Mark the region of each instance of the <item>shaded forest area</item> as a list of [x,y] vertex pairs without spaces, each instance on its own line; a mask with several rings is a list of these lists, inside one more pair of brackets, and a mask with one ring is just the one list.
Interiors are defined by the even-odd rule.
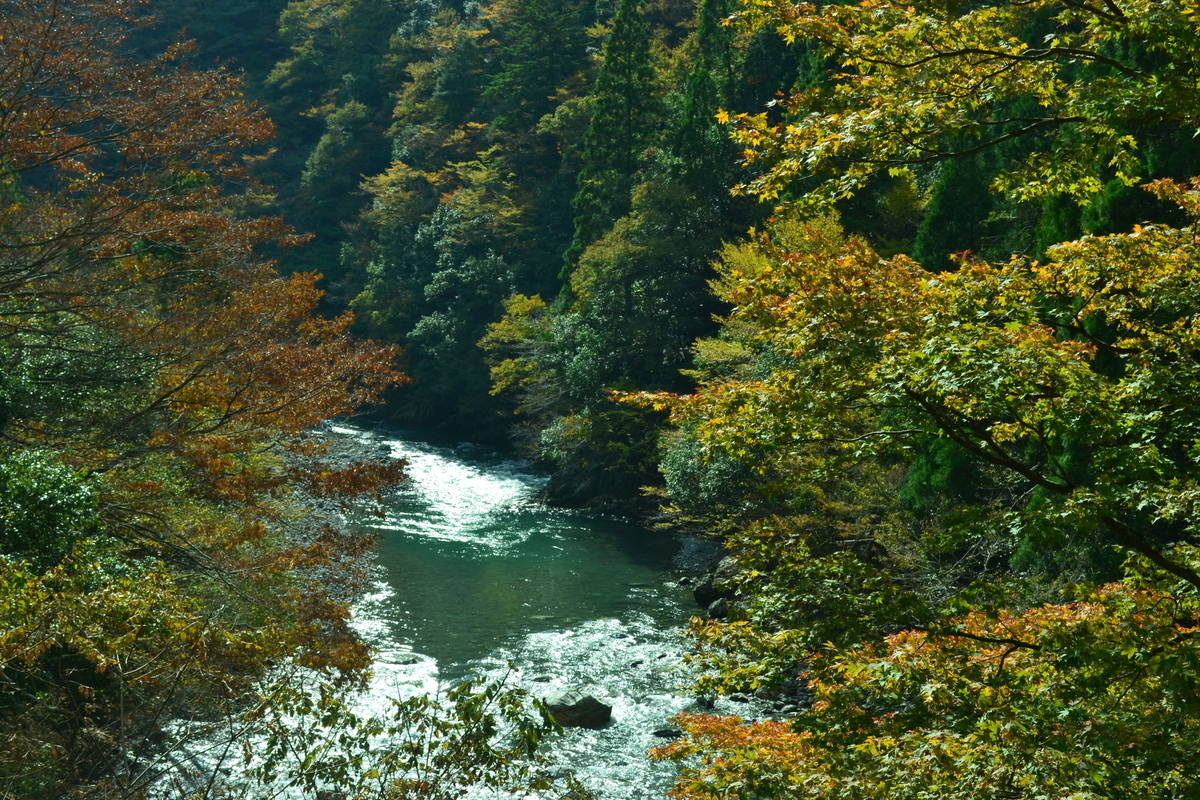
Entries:
[[[722,23],[731,11],[722,3],[588,4],[580,2],[458,4],[363,2],[216,5],[204,13],[186,3],[162,2],[157,36],[186,26],[207,54],[235,54],[249,31],[268,32],[276,15],[280,25],[249,58],[238,55],[252,90],[279,127],[277,138],[253,169],[275,192],[265,205],[317,239],[282,259],[286,268],[321,272],[327,313],[353,309],[360,334],[402,345],[404,368],[414,381],[391,396],[390,412],[401,420],[450,427],[475,438],[515,439],[528,453],[556,465],[558,501],[626,506],[657,474],[654,466],[659,416],[611,404],[608,388],[684,390],[694,384],[678,370],[692,366],[692,340],[716,332],[713,315],[724,308],[707,290],[711,262],[724,242],[739,238],[769,214],[769,208],[728,193],[740,173],[736,148],[714,117],[720,109],[759,110],[814,69],[809,58],[769,30],[741,31]],[[264,56],[282,50],[269,67]]]

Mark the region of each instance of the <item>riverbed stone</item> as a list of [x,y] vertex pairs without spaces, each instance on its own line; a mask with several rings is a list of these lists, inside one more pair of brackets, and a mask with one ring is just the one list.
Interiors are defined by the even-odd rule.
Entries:
[[726,583],[737,576],[740,568],[737,561],[733,557],[727,556],[720,560],[712,571],[701,577],[693,589],[693,595],[697,604],[702,607],[707,608],[720,598],[733,599],[736,594]]
[[549,712],[562,727],[579,727],[597,729],[606,726],[611,718],[612,707],[600,701],[593,696],[576,689],[566,689],[553,692],[545,697],[544,701]]
[[714,582],[719,585],[737,576],[740,570],[740,566],[735,558],[731,556],[726,556],[716,565],[713,576]]
[[707,609],[707,614],[710,619],[717,620],[722,620],[728,617],[729,609],[728,600],[723,597],[719,597],[710,604]]
[[[687,576],[690,583],[690,577],[712,572],[721,559],[727,554],[722,543],[711,539],[690,535],[677,535],[679,550],[672,560],[672,566],[678,572]],[[684,578],[679,582],[684,584]]]
[[708,574],[701,579],[693,589],[693,596],[697,605],[701,607],[706,608],[719,599],[728,595],[730,593],[719,590],[714,586],[712,574]]
[[776,685],[771,686],[764,686],[760,687],[754,691],[754,696],[762,700],[778,701],[785,693],[784,686]]

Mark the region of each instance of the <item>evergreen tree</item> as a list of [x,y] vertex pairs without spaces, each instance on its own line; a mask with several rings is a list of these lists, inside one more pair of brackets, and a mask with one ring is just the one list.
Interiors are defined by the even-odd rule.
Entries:
[[564,163],[555,139],[542,124],[565,101],[585,93],[591,81],[586,30],[594,11],[580,0],[497,0],[489,18],[499,43],[499,70],[485,89],[483,111],[491,117],[487,139],[498,146],[497,155],[507,176],[503,191],[519,209],[522,222],[540,233],[515,240],[507,254],[526,281],[523,287],[530,292],[556,291],[562,254],[573,232],[573,216],[570,206],[577,174],[572,166]]
[[597,78],[593,118],[585,136],[585,165],[578,178],[578,191],[573,202],[576,213],[574,241],[567,253],[568,264],[574,264],[585,248],[611,228],[614,222],[629,211],[633,177],[640,166],[642,153],[654,136],[659,104],[654,95],[654,72],[651,58],[649,29],[640,11],[640,0],[621,0],[613,25],[613,31],[604,48],[604,62]]
[[554,110],[556,93],[578,70],[586,55],[581,5],[573,0],[516,0],[501,11],[496,26],[500,44],[499,51],[501,70],[489,83],[483,97],[494,105],[493,126],[496,130],[524,134],[531,132],[541,118]]
[[696,40],[697,62],[685,85],[682,111],[672,133],[670,142],[671,172],[673,177],[687,185],[696,193],[698,202],[727,206],[736,157],[732,143],[715,118],[722,107],[729,105],[733,66],[730,28],[720,23],[728,13],[727,0],[703,0],[699,10]]
[[1035,231],[1034,253],[1040,258],[1044,258],[1048,246],[1076,238],[1081,234],[1081,208],[1072,199],[1064,195],[1059,194],[1047,198],[1042,204],[1041,213]]
[[[1116,178],[1110,180],[1082,211],[1078,225],[1088,233],[1099,234],[1128,232],[1135,225],[1155,221],[1181,227],[1189,222],[1187,216],[1177,207],[1142,190],[1139,185],[1128,185]],[[1140,175],[1150,179],[1168,178],[1186,180],[1200,173],[1200,145],[1190,128],[1163,125],[1139,130],[1138,135],[1142,142]]]
[[731,88],[734,67],[733,54],[732,28],[724,23],[730,12],[728,0],[702,0],[699,12],[697,32],[698,68],[707,70],[714,79],[722,102],[726,102]]
[[995,170],[989,171],[982,155],[973,155],[951,160],[944,166],[941,178],[929,203],[914,244],[914,257],[930,271],[945,271],[954,268],[949,255],[967,250],[979,252],[986,232],[986,221],[994,206],[995,199],[989,188],[990,180]]
[[459,22],[455,27],[455,33],[445,54],[441,56],[432,98],[433,102],[441,104],[440,115],[442,124],[461,125],[471,119],[479,102],[481,90],[480,77],[485,67],[474,30]]

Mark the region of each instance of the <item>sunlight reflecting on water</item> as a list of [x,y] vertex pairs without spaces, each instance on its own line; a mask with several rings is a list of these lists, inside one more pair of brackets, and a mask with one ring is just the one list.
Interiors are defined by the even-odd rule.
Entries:
[[532,501],[546,480],[527,463],[470,445],[404,439],[338,426],[335,433],[372,438],[387,445],[394,457],[408,459],[409,486],[390,502],[385,520],[363,522],[380,534],[377,584],[355,609],[355,627],[377,650],[376,678],[363,704],[385,707],[388,697],[435,690],[440,683],[474,675],[507,678],[539,697],[559,688],[580,687],[613,706],[613,722],[603,730],[569,730],[548,748],[554,767],[572,771],[589,787],[612,799],[661,797],[672,781],[674,766],[648,761],[645,751],[665,742],[653,732],[668,727],[673,714],[692,706],[682,687],[687,681],[681,663],[682,640],[677,629],[690,611],[689,593],[671,584],[667,565],[676,547],[670,538],[630,524],[548,509]]

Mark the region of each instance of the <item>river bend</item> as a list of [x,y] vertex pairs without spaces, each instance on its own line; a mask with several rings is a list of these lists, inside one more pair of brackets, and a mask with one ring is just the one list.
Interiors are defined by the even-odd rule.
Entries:
[[377,652],[376,676],[363,704],[385,706],[388,697],[436,690],[439,684],[471,675],[500,676],[514,663],[518,669],[512,679],[538,696],[560,687],[582,687],[614,706],[612,723],[602,731],[569,730],[548,749],[555,768],[568,769],[607,800],[661,797],[673,779],[673,765],[649,762],[644,752],[664,741],[654,736],[679,711],[693,707],[683,689],[680,626],[691,610],[690,593],[673,583],[668,566],[677,546],[671,537],[629,524],[548,508],[533,501],[546,479],[527,463],[482,447],[405,432],[382,433],[335,425],[336,435],[365,438],[408,461],[409,484],[389,502],[387,517],[360,521],[380,534],[374,588],[355,608],[355,626]]

